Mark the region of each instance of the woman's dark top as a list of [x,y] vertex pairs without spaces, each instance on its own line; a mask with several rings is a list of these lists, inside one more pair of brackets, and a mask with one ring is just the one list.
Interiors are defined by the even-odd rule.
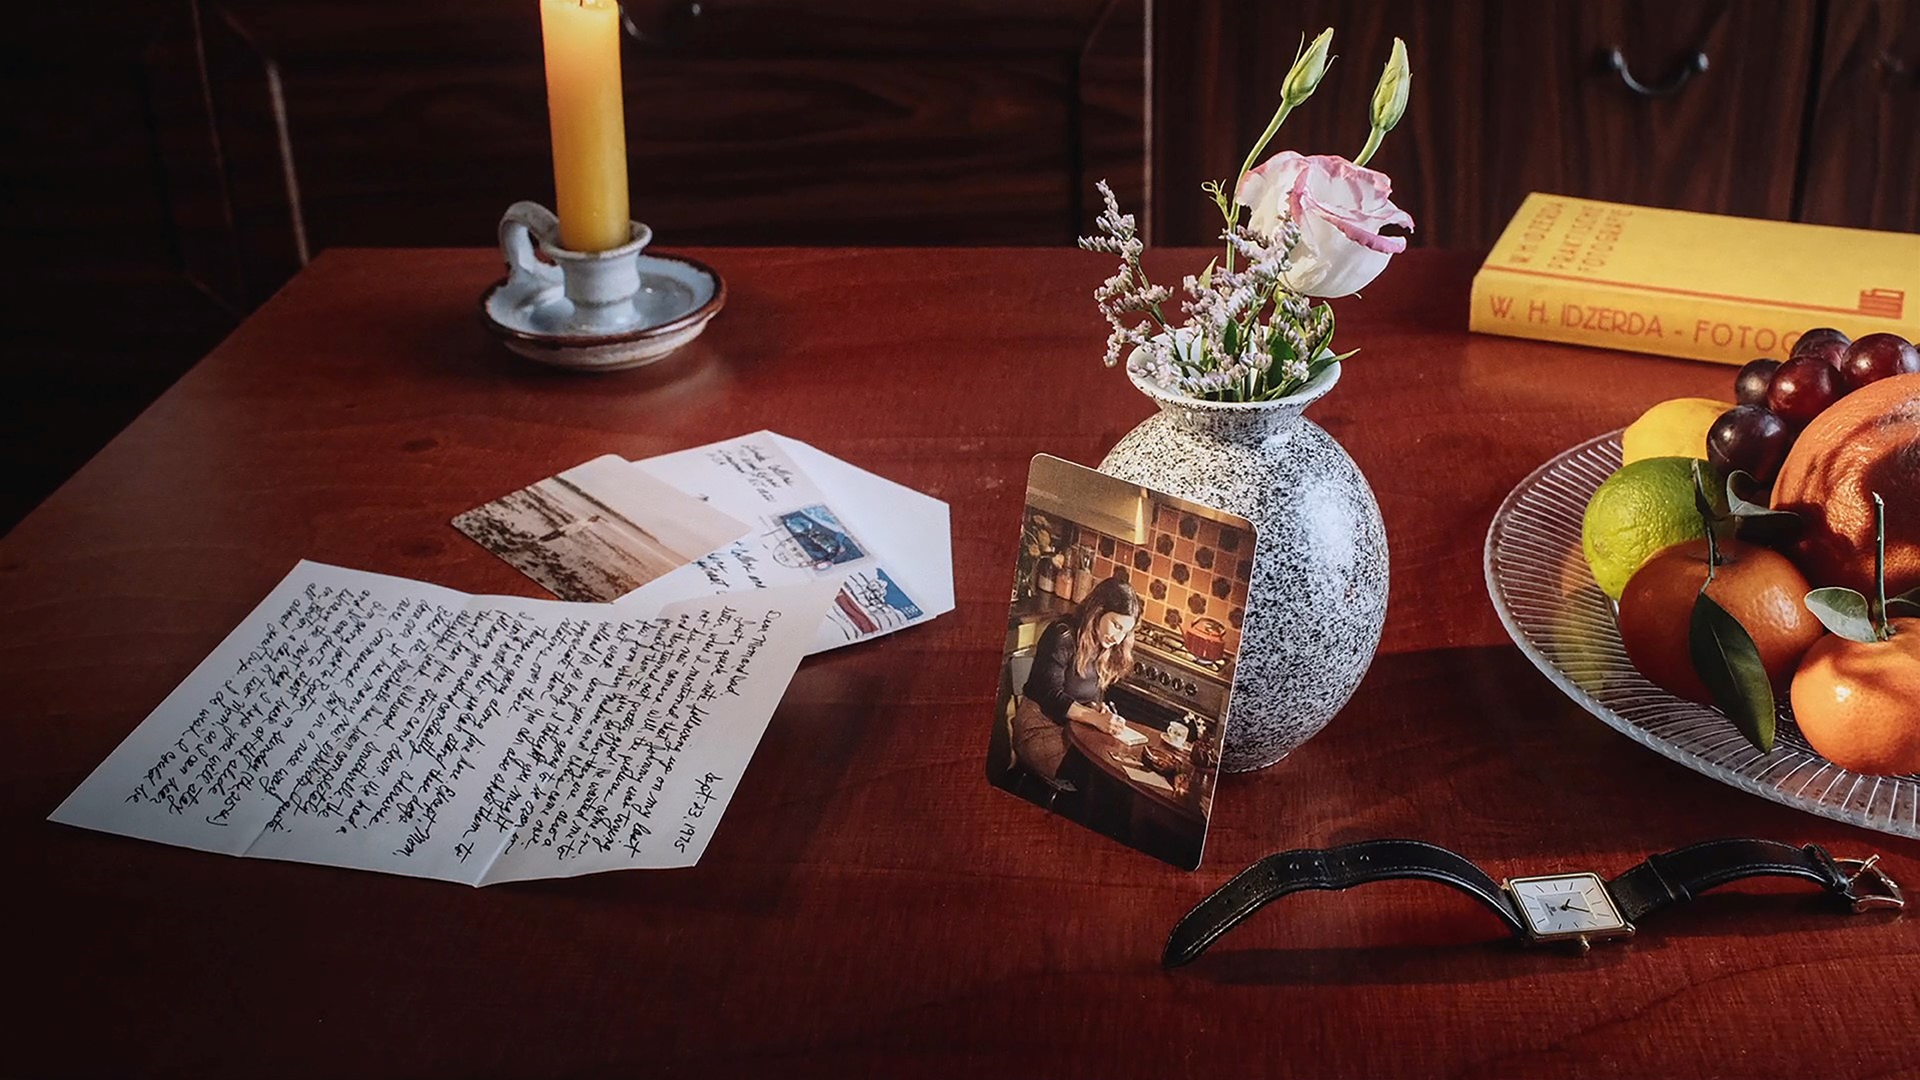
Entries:
[[1034,662],[1022,695],[1035,702],[1049,718],[1061,723],[1068,722],[1068,706],[1075,702],[1090,704],[1100,699],[1101,691],[1097,673],[1081,674],[1075,671],[1075,657],[1077,646],[1070,621],[1063,618],[1053,622],[1043,634],[1035,650]]

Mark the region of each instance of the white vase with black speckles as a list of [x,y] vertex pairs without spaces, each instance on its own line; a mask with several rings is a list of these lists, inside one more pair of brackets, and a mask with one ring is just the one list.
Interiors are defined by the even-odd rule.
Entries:
[[1245,517],[1256,527],[1256,545],[1227,720],[1222,769],[1241,772],[1273,765],[1323,728],[1348,701],[1375,655],[1387,610],[1388,554],[1383,522],[1372,489],[1349,455],[1333,438],[1301,413],[1337,383],[1342,367],[1335,362],[1295,395],[1267,403],[1203,402],[1168,392],[1135,375],[1134,382],[1161,410],[1124,436],[1099,466],[1111,475]]

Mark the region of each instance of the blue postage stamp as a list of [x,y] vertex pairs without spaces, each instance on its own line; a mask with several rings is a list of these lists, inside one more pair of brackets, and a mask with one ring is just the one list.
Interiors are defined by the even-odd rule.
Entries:
[[776,519],[786,530],[794,543],[817,571],[863,558],[866,553],[844,528],[830,509],[823,505],[815,505],[779,514]]

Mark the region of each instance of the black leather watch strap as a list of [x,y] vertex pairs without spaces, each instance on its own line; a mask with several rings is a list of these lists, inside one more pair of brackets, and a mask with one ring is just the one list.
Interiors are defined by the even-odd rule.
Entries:
[[1383,839],[1355,843],[1328,849],[1299,849],[1266,856],[1227,882],[1180,920],[1167,943],[1162,963],[1171,969],[1196,959],[1220,936],[1271,901],[1301,890],[1341,890],[1377,881],[1411,879],[1438,882],[1463,891],[1492,909],[1517,936],[1526,930],[1502,886],[1468,860],[1444,848],[1417,840]]
[[[1526,940],[1557,940],[1557,936],[1533,937],[1506,888],[1465,858],[1435,845],[1405,838],[1359,842],[1329,849],[1299,849],[1266,856],[1233,878],[1185,915],[1174,928],[1163,955],[1164,966],[1177,967],[1198,958],[1215,940],[1268,903],[1301,890],[1337,890],[1388,879],[1426,880],[1449,885],[1479,900],[1505,922],[1514,935]],[[1817,844],[1798,847],[1774,841],[1720,838],[1656,855],[1605,884],[1620,917],[1629,925],[1653,912],[1726,883],[1757,876],[1784,876],[1813,882],[1857,911],[1898,908],[1905,903],[1900,887],[1874,865],[1878,856],[1862,860],[1836,860]]]
[[1837,897],[1850,902],[1856,901],[1853,880],[1821,846],[1809,844],[1802,848],[1774,841],[1751,839],[1722,839],[1703,842],[1653,856],[1606,883],[1621,915],[1629,922],[1718,886],[1755,876],[1782,876],[1811,881]]

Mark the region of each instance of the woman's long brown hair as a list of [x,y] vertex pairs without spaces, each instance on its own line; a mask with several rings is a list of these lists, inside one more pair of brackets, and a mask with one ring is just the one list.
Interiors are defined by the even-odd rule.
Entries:
[[1072,617],[1076,644],[1075,666],[1077,675],[1094,671],[1097,663],[1098,682],[1103,690],[1131,671],[1134,634],[1132,628],[1116,646],[1103,650],[1099,644],[1097,624],[1101,616],[1109,612],[1131,617],[1137,623],[1143,609],[1143,601],[1126,580],[1114,575],[1102,581],[1094,587]]

